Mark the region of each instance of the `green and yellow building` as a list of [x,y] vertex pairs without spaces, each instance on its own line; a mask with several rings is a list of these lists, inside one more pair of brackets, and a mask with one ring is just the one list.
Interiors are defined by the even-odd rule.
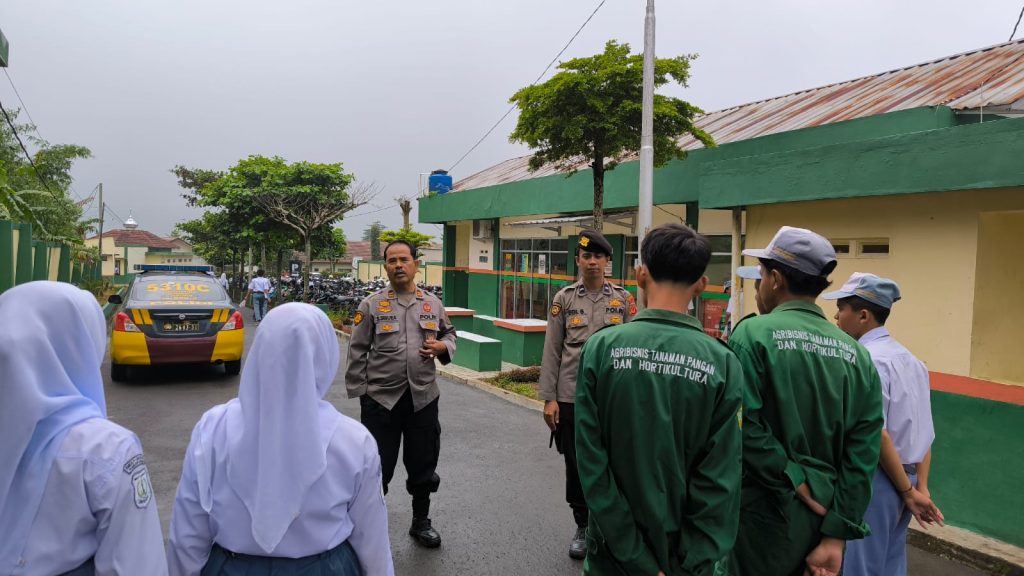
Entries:
[[[679,143],[691,152],[686,160],[671,162],[655,172],[654,224],[684,221],[711,238],[715,253],[708,277],[719,287],[732,275],[742,245],[764,246],[782,224],[810,228],[832,240],[841,262],[832,279],[840,283],[854,270],[895,278],[905,293],[888,324],[893,333],[929,366],[937,431],[933,494],[951,523],[1024,548],[1024,352],[1024,267],[1018,261],[1024,242],[1024,41],[1016,41],[862,78],[709,113],[697,122],[720,146],[707,150],[688,137]],[[576,278],[571,248],[577,235],[591,223],[592,179],[586,168],[568,177],[551,166],[530,172],[527,157],[512,159],[456,182],[452,192],[419,200],[420,222],[444,224],[445,305],[472,310],[475,320],[461,320],[462,327],[503,341],[522,362],[539,360],[522,341],[531,333],[540,334],[553,293]],[[608,278],[635,290],[632,266],[637,249],[638,162],[628,159],[605,177],[606,234],[616,250]],[[712,293],[696,308],[710,332],[726,296]],[[744,312],[754,311],[752,282],[736,295]],[[835,304],[820,302],[828,314]]]

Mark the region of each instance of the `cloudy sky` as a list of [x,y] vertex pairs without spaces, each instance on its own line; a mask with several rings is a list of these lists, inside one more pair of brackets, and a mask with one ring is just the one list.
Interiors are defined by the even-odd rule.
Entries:
[[[341,222],[349,238],[358,238],[374,218],[393,228],[402,222],[393,197],[416,194],[419,173],[451,166],[507,111],[509,95],[534,80],[597,6],[600,0],[362,0],[4,0],[0,6],[0,27],[11,44],[9,73],[43,136],[51,142],[89,146],[95,156],[75,166],[76,192],[84,198],[101,181],[112,210],[126,219],[130,210],[143,227],[162,235],[199,212],[185,207],[169,169],[177,164],[221,170],[250,154],[279,155],[291,161],[340,162],[361,180],[385,186],[382,196]],[[689,88],[666,89],[709,111],[892,69],[1007,41],[1023,0],[984,0],[972,4],[947,0],[764,0],[708,1],[659,0],[657,55],[699,54]],[[644,0],[607,0],[561,59],[598,53],[608,39],[618,39],[642,50]],[[527,150],[506,140],[516,120],[513,113],[452,173],[457,180]],[[6,108],[20,107],[9,82],[0,77],[0,99]],[[420,225],[419,230],[438,235],[437,226]]]

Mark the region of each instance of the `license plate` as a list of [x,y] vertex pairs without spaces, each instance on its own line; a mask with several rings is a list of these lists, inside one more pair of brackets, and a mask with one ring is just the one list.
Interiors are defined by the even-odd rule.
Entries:
[[174,323],[165,323],[163,327],[166,332],[199,332],[199,324],[196,322],[176,322]]

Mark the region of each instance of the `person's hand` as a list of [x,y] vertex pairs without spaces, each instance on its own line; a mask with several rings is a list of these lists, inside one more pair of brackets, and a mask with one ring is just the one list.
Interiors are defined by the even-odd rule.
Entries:
[[446,352],[447,348],[443,342],[435,340],[426,340],[419,352],[421,356],[424,360],[432,360],[433,358]]
[[810,553],[805,559],[806,564],[804,576],[837,576],[842,565],[844,546],[844,540],[828,537],[823,537],[820,543]]
[[544,421],[553,432],[555,430],[559,422],[559,407],[557,401],[550,400],[545,402],[543,413]]
[[796,495],[812,512],[819,516],[824,517],[827,513],[827,509],[814,499],[806,482],[805,482],[796,487]]
[[940,526],[944,526],[944,516],[931,499],[929,495],[914,488],[909,491],[900,495],[904,503],[912,514],[917,522],[922,528],[927,530],[927,524],[937,523]]

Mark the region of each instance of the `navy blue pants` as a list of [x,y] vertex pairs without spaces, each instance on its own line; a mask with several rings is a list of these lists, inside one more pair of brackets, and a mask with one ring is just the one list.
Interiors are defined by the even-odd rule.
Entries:
[[212,548],[209,559],[201,572],[201,576],[361,576],[362,572],[355,551],[347,541],[333,549],[323,553],[299,558],[284,558],[259,556],[233,553],[216,544]]

